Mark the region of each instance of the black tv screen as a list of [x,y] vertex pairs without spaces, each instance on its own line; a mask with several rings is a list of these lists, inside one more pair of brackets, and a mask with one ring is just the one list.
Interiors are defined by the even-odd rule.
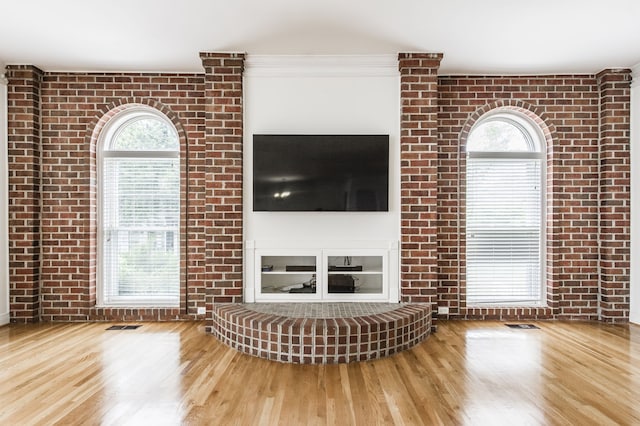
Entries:
[[253,139],[253,211],[388,211],[389,163],[389,135],[292,135],[254,134]]

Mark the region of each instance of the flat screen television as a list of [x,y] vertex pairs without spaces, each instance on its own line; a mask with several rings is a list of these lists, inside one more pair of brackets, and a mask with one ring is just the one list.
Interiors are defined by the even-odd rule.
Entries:
[[388,211],[389,167],[389,135],[330,135],[257,134],[253,135],[253,211]]

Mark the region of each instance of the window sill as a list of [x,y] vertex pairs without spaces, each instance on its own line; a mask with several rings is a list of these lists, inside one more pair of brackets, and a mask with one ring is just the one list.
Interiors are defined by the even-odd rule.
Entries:
[[106,303],[100,303],[96,304],[96,308],[130,308],[134,309],[145,308],[180,308],[180,304],[179,301],[160,301],[138,300],[123,300]]
[[544,309],[549,307],[548,304],[535,302],[527,303],[519,302],[521,303],[510,303],[481,303],[467,304],[465,309],[502,309],[535,308]]

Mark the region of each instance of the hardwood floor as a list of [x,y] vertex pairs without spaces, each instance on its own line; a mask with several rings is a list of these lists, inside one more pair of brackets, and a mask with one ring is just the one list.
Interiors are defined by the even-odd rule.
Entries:
[[322,366],[279,364],[234,352],[205,333],[202,323],[144,323],[140,329],[127,331],[105,331],[109,323],[23,325],[0,327],[0,425],[63,424],[104,425],[139,424],[309,425],[442,424],[448,425],[543,424],[640,424],[640,327],[576,323],[538,322],[539,330],[513,330],[498,322],[440,322],[438,332],[411,350],[374,362]]

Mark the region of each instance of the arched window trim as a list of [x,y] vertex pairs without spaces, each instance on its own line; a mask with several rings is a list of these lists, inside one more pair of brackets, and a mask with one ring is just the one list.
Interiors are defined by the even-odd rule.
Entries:
[[125,128],[137,121],[151,117],[167,124],[172,131],[175,139],[179,141],[177,130],[171,121],[161,112],[150,107],[142,106],[138,106],[124,110],[110,120],[103,130],[98,142],[100,147],[99,153],[103,157],[129,157],[133,158],[140,157],[161,157],[168,158],[180,156],[179,142],[173,150],[116,150],[111,148],[111,146]]
[[492,122],[500,122],[508,124],[516,128],[523,136],[529,149],[528,151],[475,151],[469,148],[469,142],[466,147],[467,158],[537,158],[546,159],[545,139],[540,128],[527,117],[514,111],[507,112],[501,111],[487,113],[476,122],[469,131],[468,142],[470,139],[473,134],[481,125]]
[[[155,108],[144,105],[137,105],[126,108],[114,115],[104,126],[97,139],[97,160],[96,164],[97,178],[96,184],[97,200],[97,275],[96,297],[97,306],[116,307],[178,307],[180,303],[179,288],[177,297],[168,298],[140,297],[131,297],[120,300],[109,300],[105,293],[104,260],[104,232],[103,219],[105,203],[104,196],[104,162],[106,158],[153,159],[180,159],[180,140],[176,127],[167,116]],[[177,142],[175,149],[171,150],[114,150],[109,148],[125,128],[136,121],[151,117],[161,121],[169,126]],[[178,247],[182,244],[178,240]]]
[[[477,159],[494,160],[499,161],[513,159],[528,159],[540,161],[540,220],[539,265],[540,277],[539,282],[540,288],[539,299],[535,300],[513,301],[502,302],[494,301],[486,303],[478,302],[469,302],[469,294],[467,290],[467,306],[472,307],[497,306],[513,307],[530,306],[546,306],[546,287],[545,283],[546,267],[546,207],[546,162],[547,158],[546,145],[546,139],[540,126],[529,117],[517,111],[500,108],[485,114],[476,121],[467,134],[466,156],[468,169],[470,161]],[[475,151],[469,148],[468,143],[474,132],[481,125],[493,121],[499,121],[512,125],[522,133],[528,145],[529,151]],[[466,258],[467,268],[469,264],[468,254]],[[468,226],[466,233],[468,241],[469,235]],[[467,176],[467,187],[468,189],[469,176]],[[467,240],[467,251],[470,245]],[[467,204],[469,198],[467,188]],[[467,275],[467,289],[469,283]]]

